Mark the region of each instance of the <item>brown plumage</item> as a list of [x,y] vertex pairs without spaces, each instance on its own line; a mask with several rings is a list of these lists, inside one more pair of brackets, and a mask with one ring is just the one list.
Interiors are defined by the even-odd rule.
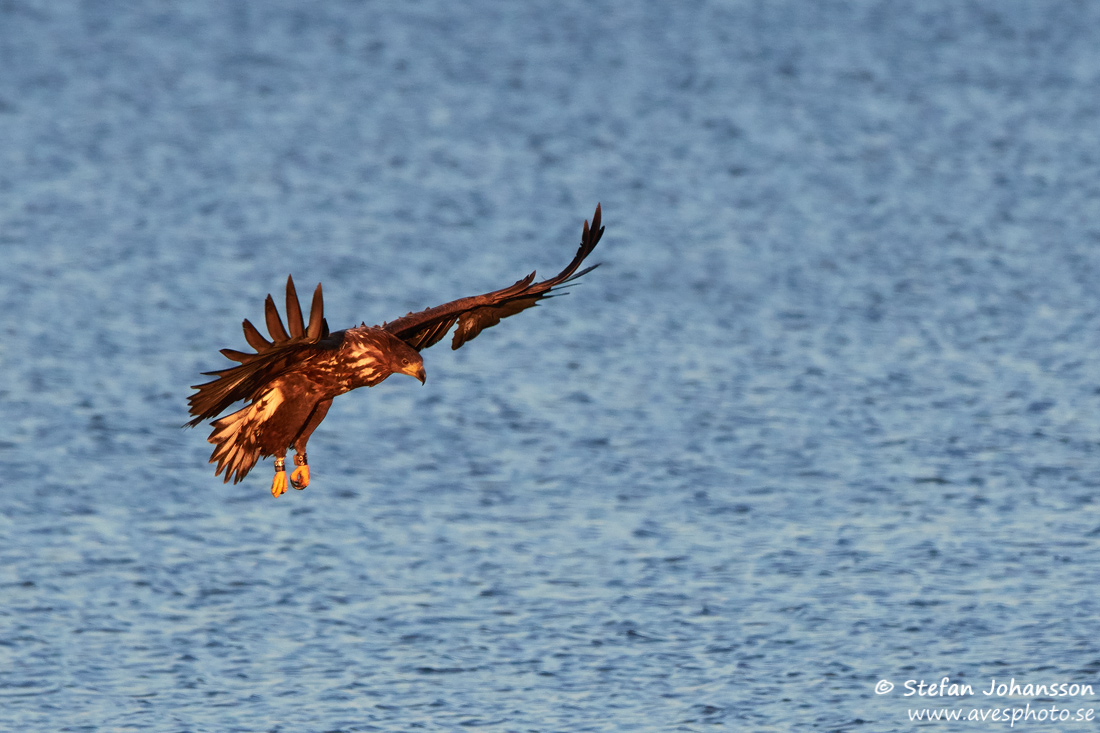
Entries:
[[376,385],[394,373],[408,374],[424,382],[425,375],[420,351],[437,343],[456,325],[451,347],[455,350],[501,320],[535,305],[541,299],[553,296],[553,291],[597,267],[577,270],[602,237],[601,210],[597,205],[591,225],[585,220],[580,247],[572,262],[556,276],[535,284],[535,272],[504,289],[453,301],[376,326],[363,326],[330,333],[324,314],[321,284],[315,290],[306,325],[292,279],[287,277],[285,327],[270,294],[265,301],[265,319],[270,341],[248,320],[243,321],[244,337],[256,353],[224,349],[220,352],[239,365],[207,374],[217,378],[195,387],[190,399],[191,427],[219,415],[236,402],[247,402],[241,409],[213,421],[209,441],[215,445],[210,462],[217,463],[216,476],[225,471],[225,482],[242,480],[261,457],[276,456],[276,473],[271,492],[278,497],[286,488],[283,460],[289,447],[297,454],[290,482],[296,488],[304,488],[310,480],[304,451],[310,436],[324,418],[334,397],[356,388]]

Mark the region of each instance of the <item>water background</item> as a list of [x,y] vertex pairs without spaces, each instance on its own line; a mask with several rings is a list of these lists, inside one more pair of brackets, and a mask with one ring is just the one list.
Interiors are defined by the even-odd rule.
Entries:
[[[186,3],[1,0],[0,21],[0,729],[26,731],[356,731],[911,730],[907,709],[959,701],[901,697],[904,680],[950,678],[984,690],[991,679],[1100,685],[1100,505],[1100,4],[1065,2],[408,2],[192,0]],[[309,444],[314,484],[272,500],[269,461],[235,487],[213,477],[205,429],[185,431],[187,387],[226,363],[216,350],[243,347],[240,319],[262,320],[262,299],[293,273],[302,293],[321,280],[333,329],[376,322],[563,266],[598,200],[608,230],[593,259],[606,263],[567,296],[501,324],[456,353],[441,345],[426,352],[427,385],[403,377],[340,398]],[[1100,711],[1098,695],[1055,702]],[[994,705],[1043,704],[1028,696]],[[876,696],[880,678],[899,688]]]

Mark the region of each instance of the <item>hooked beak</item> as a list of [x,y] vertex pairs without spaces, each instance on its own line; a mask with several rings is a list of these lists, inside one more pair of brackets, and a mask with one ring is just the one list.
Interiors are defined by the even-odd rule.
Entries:
[[420,381],[422,385],[425,384],[426,378],[426,373],[422,364],[418,366],[416,371],[410,374]]

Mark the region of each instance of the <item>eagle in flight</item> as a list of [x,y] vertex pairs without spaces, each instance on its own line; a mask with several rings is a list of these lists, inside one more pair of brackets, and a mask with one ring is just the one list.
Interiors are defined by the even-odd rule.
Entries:
[[224,482],[242,480],[261,457],[276,456],[271,492],[275,498],[286,492],[285,455],[293,447],[295,467],[289,479],[293,488],[304,489],[310,482],[305,445],[326,415],[334,397],[360,387],[377,385],[393,373],[407,374],[425,383],[425,372],[420,351],[437,343],[457,324],[451,346],[455,350],[501,320],[537,304],[555,290],[594,269],[596,265],[577,271],[602,237],[601,210],[597,204],[591,225],[585,220],[580,247],[572,262],[554,277],[535,283],[535,271],[507,288],[464,298],[398,318],[391,322],[330,332],[323,313],[322,287],[317,284],[306,325],[292,278],[287,277],[285,327],[270,294],[265,301],[265,318],[270,341],[247,319],[243,321],[244,337],[256,353],[222,349],[222,354],[239,365],[206,374],[217,378],[192,388],[196,390],[189,398],[190,427],[216,417],[236,402],[248,402],[242,409],[214,420],[208,441],[216,446],[209,462],[217,462],[216,476],[225,471]]

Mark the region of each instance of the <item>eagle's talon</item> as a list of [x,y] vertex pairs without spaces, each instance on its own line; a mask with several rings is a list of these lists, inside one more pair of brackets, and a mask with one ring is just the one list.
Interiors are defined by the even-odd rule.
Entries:
[[294,469],[290,476],[290,482],[294,489],[299,490],[305,489],[309,484],[309,469],[308,465],[301,465]]
[[287,484],[286,472],[281,470],[276,472],[272,482],[271,491],[273,497],[277,498],[286,492]]

